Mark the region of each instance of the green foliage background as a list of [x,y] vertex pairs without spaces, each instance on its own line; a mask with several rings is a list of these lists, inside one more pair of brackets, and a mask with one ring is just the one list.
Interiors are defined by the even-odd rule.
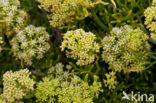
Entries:
[[[144,11],[147,7],[151,5],[152,0],[115,0],[117,7],[118,8],[114,8],[112,4],[111,4],[107,6],[101,5],[102,4],[96,6],[96,8],[91,11],[91,16],[82,21],[79,21],[74,29],[81,28],[85,29],[84,30],[93,32],[97,36],[99,41],[102,40],[106,33],[109,33],[112,28],[116,26],[121,26],[127,24],[129,24],[135,27],[141,27],[144,32],[149,33],[149,31],[145,29],[144,20]],[[75,61],[66,58],[64,53],[61,52],[59,46],[61,41],[59,37],[57,37],[56,33],[54,33],[55,28],[53,28],[49,25],[49,21],[47,19],[45,15],[45,12],[38,8],[39,3],[38,3],[34,0],[20,0],[21,2],[21,7],[28,12],[29,15],[31,19],[28,22],[36,26],[45,26],[50,35],[51,39],[51,48],[44,58],[38,61],[34,61],[34,63],[29,69],[36,72],[41,74],[42,76],[38,75],[38,76],[33,75],[32,78],[36,81],[40,81],[43,75],[44,76],[45,76],[47,71],[51,66],[57,64],[55,63],[61,62],[64,64],[70,64],[75,68],[76,74],[80,76],[82,78],[84,78],[85,74],[89,74],[90,80],[92,80],[94,74],[99,76],[99,77],[102,82],[104,77],[105,78],[104,74],[108,72],[108,65],[104,63],[101,59],[101,58],[93,64],[86,66],[79,67],[75,65]],[[104,92],[100,94],[99,98],[95,100],[94,99],[95,103],[128,103],[128,101],[121,101],[122,93],[122,91],[127,91],[125,92],[130,93],[132,91],[141,91],[139,92],[144,93],[151,94],[149,93],[155,94],[155,98],[156,96],[156,65],[154,65],[148,69],[138,73],[131,73],[127,74],[121,73],[117,73],[118,82],[119,82],[115,90],[110,90],[103,85]],[[3,75],[6,71],[11,70],[15,71],[21,69],[20,62],[15,61],[15,60],[16,59],[11,56],[11,52],[6,50],[5,52],[2,52],[0,59],[0,92],[2,92],[3,85],[1,84],[3,83],[2,78]],[[34,103],[35,99],[34,95],[32,94],[30,95],[29,95],[24,99],[24,103]],[[152,47],[153,46],[152,50],[155,51],[155,44],[151,42]],[[62,33],[66,32],[69,29],[63,29]],[[150,62],[154,62],[154,59],[150,58]],[[108,0],[104,0],[109,2],[111,2]],[[3,37],[6,39],[8,38]],[[6,44],[2,44],[5,45],[6,47]]]

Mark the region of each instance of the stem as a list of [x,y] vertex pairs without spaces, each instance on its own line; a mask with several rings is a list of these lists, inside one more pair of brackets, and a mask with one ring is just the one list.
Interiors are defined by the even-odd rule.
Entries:
[[108,28],[102,23],[102,22],[96,14],[97,13],[92,13],[94,14],[90,15],[90,19],[91,17],[95,22],[97,24],[102,28],[100,29],[104,29],[104,30]]
[[9,50],[8,51],[12,49],[8,48],[2,48],[2,50],[7,50],[5,51]]
[[23,58],[21,61],[21,67],[23,70],[24,67],[23,62]]
[[100,0],[101,1],[98,1],[92,4],[92,8],[93,7],[98,4],[106,5],[110,5],[108,4],[110,3],[104,2]]
[[100,67],[98,63],[98,59],[96,62],[96,66],[97,70],[96,70],[95,74],[98,74],[99,70],[100,72]]
[[149,38],[149,41],[154,44],[156,44],[156,41],[151,38]]
[[148,52],[148,53],[144,55],[148,56],[152,57],[150,58],[156,59],[156,56],[154,56],[156,53],[154,52]]
[[62,42],[63,41],[61,35],[61,31],[57,28],[52,28],[53,33],[54,31],[54,36],[58,42],[59,44],[60,46]]
[[43,75],[38,72],[34,71],[35,70],[30,70],[30,71],[33,75],[43,77]]
[[135,70],[135,69],[129,71],[133,72],[146,70],[148,69],[155,64],[156,64],[156,61],[152,63],[146,68],[144,69],[139,69]]
[[147,70],[148,69],[155,64],[156,64],[156,61],[152,63],[146,68],[143,70]]
[[150,57],[156,60],[156,57],[153,55],[149,55]]
[[0,23],[6,22],[6,20],[0,20]]
[[116,4],[114,0],[110,0],[114,6],[116,9]]

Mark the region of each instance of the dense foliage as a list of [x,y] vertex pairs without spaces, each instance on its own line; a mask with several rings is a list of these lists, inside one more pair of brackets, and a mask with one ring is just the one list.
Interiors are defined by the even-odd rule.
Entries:
[[148,102],[153,102],[156,97],[156,27],[156,0],[77,0],[0,0],[0,103],[119,103],[123,102],[124,103],[133,102],[135,101],[122,100],[124,90],[130,96],[132,91],[143,94],[154,94],[155,98]]

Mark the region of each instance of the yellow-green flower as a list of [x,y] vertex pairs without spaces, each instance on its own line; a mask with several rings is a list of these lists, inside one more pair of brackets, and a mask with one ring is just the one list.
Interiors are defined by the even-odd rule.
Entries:
[[39,7],[44,9],[49,15],[48,15],[50,22],[51,26],[56,27],[62,27],[70,24],[74,24],[77,20],[81,20],[85,18],[89,15],[88,9],[99,3],[105,4],[109,4],[108,3],[104,3],[100,0],[96,1],[98,2],[94,2],[91,0],[37,0],[42,4]]
[[10,71],[6,72],[3,76],[3,86],[4,86],[3,90],[3,94],[1,95],[3,99],[4,100],[8,102],[6,103],[11,103],[21,99],[26,95],[29,90],[33,90],[34,89],[33,85],[34,87],[35,82],[29,77],[31,74],[28,69],[24,69],[19,71],[14,72]]
[[57,64],[57,65],[49,69],[49,75],[43,78],[43,81],[39,82],[37,85],[36,92],[35,94],[37,98],[37,102],[42,103],[46,102],[49,103],[93,103],[93,99],[97,96],[98,97],[100,91],[102,91],[101,87],[102,87],[101,83],[97,81],[97,79],[98,78],[94,77],[94,81],[93,84],[88,84],[90,83],[86,82],[79,77],[70,72],[66,71],[63,70],[64,65],[60,63]]
[[104,85],[110,89],[115,89],[115,88],[117,84],[118,83],[116,79],[116,75],[115,74],[117,73],[113,71],[105,74],[106,78],[105,80],[104,78]]
[[96,57],[96,53],[100,52],[99,51],[99,47],[100,48],[98,43],[96,43],[96,37],[93,33],[89,32],[86,32],[82,29],[78,29],[73,31],[68,31],[68,32],[64,34],[64,39],[61,46],[61,51],[64,51],[64,49],[68,58],[72,58],[76,60],[77,60],[76,64],[81,66],[83,65],[87,65],[93,63]]

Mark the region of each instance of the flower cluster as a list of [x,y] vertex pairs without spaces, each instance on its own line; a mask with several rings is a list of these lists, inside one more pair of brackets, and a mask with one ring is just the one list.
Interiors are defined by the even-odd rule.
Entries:
[[102,57],[105,62],[109,64],[109,68],[114,70],[115,71],[119,71],[123,70],[124,72],[135,71],[139,71],[144,69],[144,67],[142,64],[146,58],[147,57],[143,56],[145,53],[145,49],[143,45],[146,44],[148,37],[145,33],[138,28],[134,29],[130,26],[126,25],[120,28],[117,27],[113,28],[109,36],[105,36],[102,42],[103,48],[103,50]]
[[87,65],[92,63],[93,62],[94,62],[96,55],[97,52],[99,52],[99,48],[100,48],[98,44],[95,40],[96,40],[96,36],[93,33],[89,32],[85,32],[85,31],[81,29],[78,29],[74,31],[68,31],[68,32],[64,34],[64,39],[61,46],[61,50],[64,51],[65,49],[67,57],[72,58],[77,60],[76,64],[81,66],[83,65]]
[[25,22],[28,17],[28,16],[25,11],[21,10],[20,8],[20,4],[19,0],[1,0],[0,3],[0,14],[3,14],[3,18],[5,22],[6,28],[7,28],[6,31],[6,35],[9,35],[15,32],[16,33],[20,31],[18,30],[21,30],[26,24],[26,22]]
[[1,36],[0,39],[0,53],[2,50],[1,44],[3,43],[2,38]]
[[104,82],[105,86],[109,88],[110,89],[115,89],[115,87],[117,84],[116,76],[114,71],[113,71],[109,73],[107,73],[105,74],[106,78],[105,80],[104,78]]
[[92,85],[89,85],[88,82],[86,82],[81,79],[77,76],[73,74],[68,72],[64,72],[63,69],[64,65],[60,64],[55,65],[57,66],[51,68],[50,70],[50,74],[46,77],[43,78],[43,81],[38,83],[37,86],[36,93],[37,101],[41,103],[46,103],[44,102],[53,103],[93,103],[93,99],[94,99],[96,95],[98,97],[99,92],[102,91],[101,88],[101,83],[99,82],[97,82],[97,78],[95,76],[95,79]]
[[5,100],[9,102],[10,103],[11,101],[11,103],[15,101],[15,100],[19,100],[23,98],[29,91],[34,89],[33,87],[35,83],[30,77],[29,77],[31,73],[30,73],[28,69],[24,69],[19,71],[14,72],[10,71],[6,72],[3,76],[3,82],[4,80],[3,84],[4,88],[3,89],[2,99],[1,100],[5,101]]
[[29,26],[28,26],[23,30],[18,32],[18,33],[12,40],[12,49],[15,57],[16,55],[17,59],[24,60],[24,61],[27,65],[31,65],[32,63],[33,58],[41,59],[42,58],[44,53],[45,53],[49,50],[50,46],[48,42],[49,38],[49,34],[46,32],[45,28],[41,27],[36,27],[32,25]]
[[64,26],[65,24],[69,24],[73,23],[77,20],[82,19],[88,16],[88,11],[87,9],[91,7],[93,4],[91,0],[37,0],[41,3],[40,8],[42,8],[46,10],[49,14],[49,18],[51,26],[56,27]]
[[2,96],[4,95],[0,95],[0,103],[7,103],[4,97]]
[[[156,20],[155,22],[156,18],[156,1],[154,0],[153,1],[152,6],[148,7],[145,11],[144,14],[146,18],[145,19],[145,25],[147,25],[147,28],[152,32],[153,32],[151,36],[152,37],[156,37]],[[152,39],[156,40],[155,38]]]
[[156,34],[155,33],[151,33],[151,38],[156,41]]

